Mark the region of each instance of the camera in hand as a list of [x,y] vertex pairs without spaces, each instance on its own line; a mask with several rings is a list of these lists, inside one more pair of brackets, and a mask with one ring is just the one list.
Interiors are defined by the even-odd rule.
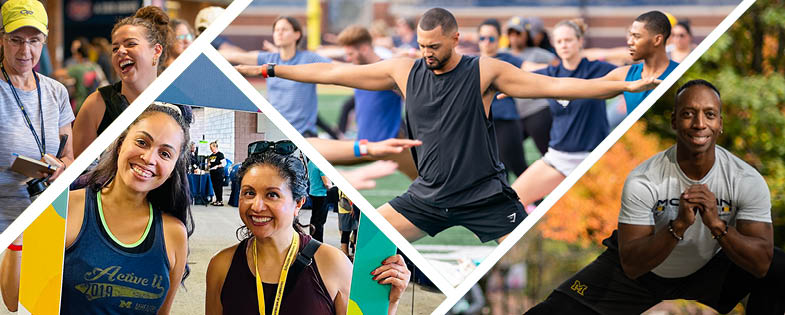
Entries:
[[35,198],[43,192],[48,186],[48,182],[49,176],[42,178],[36,178],[31,180],[26,183],[27,187],[27,191],[29,195],[31,200],[35,200]]

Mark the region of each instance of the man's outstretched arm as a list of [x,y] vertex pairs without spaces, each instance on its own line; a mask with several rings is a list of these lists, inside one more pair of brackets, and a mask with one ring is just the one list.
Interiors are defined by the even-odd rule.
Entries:
[[[397,88],[396,77],[405,77],[412,65],[413,60],[405,58],[394,58],[367,65],[361,65],[330,63],[317,63],[297,65],[276,65],[274,69],[275,77],[306,83],[332,84],[368,90],[391,90]],[[260,76],[263,67],[268,65],[255,66],[241,65],[234,67],[242,74],[248,76]]]
[[613,97],[623,92],[639,92],[652,89],[658,85],[660,81],[655,78],[651,78],[628,82],[603,79],[596,79],[590,80],[571,78],[557,78],[526,72],[507,63],[491,58],[482,58],[481,63],[481,81],[488,82],[498,90],[510,97],[523,98],[545,98],[568,99],[593,98],[602,99]]

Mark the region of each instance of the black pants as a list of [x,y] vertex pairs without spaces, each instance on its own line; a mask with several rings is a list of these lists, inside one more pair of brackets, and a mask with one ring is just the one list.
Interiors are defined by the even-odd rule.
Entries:
[[524,155],[522,143],[523,141],[521,128],[518,121],[514,120],[494,120],[497,141],[499,148],[500,158],[505,167],[508,172],[512,172],[516,176],[521,175],[527,167]]
[[549,108],[544,108],[536,113],[519,120],[521,126],[522,136],[522,141],[529,137],[533,139],[536,146],[543,156],[547,151],[550,138],[550,131],[552,124],[552,117]]
[[222,202],[223,186],[224,167],[222,167],[214,170],[210,170],[211,184],[212,182],[213,189],[215,196],[217,202]]
[[636,279],[631,279],[625,276],[621,268],[617,251],[609,248],[594,261],[562,284],[542,303],[529,310],[526,314],[640,314],[663,300],[680,299],[695,300],[711,307],[722,313],[727,313],[749,293],[746,314],[773,314],[780,315],[785,313],[785,252],[775,247],[773,259],[765,278],[758,279],[732,262],[723,251],[719,252],[702,268],[690,275],[680,278],[663,278],[649,272]]
[[324,226],[326,222],[328,212],[325,206],[325,196],[316,196],[310,195],[312,207],[312,211],[310,220],[311,230],[311,236],[318,241],[323,242]]

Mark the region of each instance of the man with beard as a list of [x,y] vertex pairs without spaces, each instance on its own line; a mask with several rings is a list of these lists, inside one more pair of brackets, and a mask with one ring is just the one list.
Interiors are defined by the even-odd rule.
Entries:
[[[379,212],[408,240],[412,241],[423,237],[426,233],[432,236],[449,227],[459,225],[468,228],[484,242],[491,240],[501,241],[524,219],[525,214],[516,194],[508,185],[503,166],[500,162],[493,123],[489,116],[490,104],[497,92],[503,92],[512,97],[543,98],[608,98],[625,91],[637,92],[652,88],[659,82],[653,78],[633,82],[615,81],[593,81],[565,78],[553,78],[528,73],[508,63],[493,58],[461,56],[454,51],[459,39],[457,22],[449,11],[439,8],[427,10],[420,20],[417,32],[418,42],[423,58],[417,60],[406,58],[396,58],[366,65],[334,64],[327,63],[293,66],[277,66],[273,64],[258,66],[237,66],[238,71],[246,75],[273,76],[297,81],[340,85],[369,90],[399,90],[407,101],[406,118],[409,138],[422,140],[422,146],[413,149],[412,153],[419,175],[410,186],[407,192],[379,208]],[[358,141],[355,145],[355,155],[363,155],[364,145]]]
[[785,264],[782,250],[773,248],[773,236],[770,195],[766,182],[755,169],[715,143],[723,128],[720,94],[712,84],[703,80],[692,80],[678,89],[670,123],[676,134],[676,144],[644,162],[629,174],[623,188],[618,230],[602,242],[608,249],[593,262],[563,283],[542,303],[531,309],[527,314],[640,314],[663,300],[676,299],[696,300],[726,314],[749,293],[746,314],[783,314],[785,310]]
[[[670,35],[671,25],[667,16],[659,11],[650,11],[637,17],[630,28],[627,40],[630,55],[634,61],[639,63],[628,66],[620,67],[609,73],[604,79],[613,80],[635,81],[644,78],[656,77],[660,80],[664,80],[679,64],[669,59],[666,52],[667,39]],[[623,92],[628,114],[634,109],[649,95],[651,90],[639,92]]]

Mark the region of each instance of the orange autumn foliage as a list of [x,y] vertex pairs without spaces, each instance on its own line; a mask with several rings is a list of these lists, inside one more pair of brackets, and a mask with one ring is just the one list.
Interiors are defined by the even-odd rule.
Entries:
[[646,129],[645,122],[639,121],[607,152],[603,156],[548,212],[538,225],[539,229],[544,237],[580,245],[586,247],[593,243],[598,244],[616,229],[622,190],[627,174],[641,163],[667,147],[657,136],[643,133]]

